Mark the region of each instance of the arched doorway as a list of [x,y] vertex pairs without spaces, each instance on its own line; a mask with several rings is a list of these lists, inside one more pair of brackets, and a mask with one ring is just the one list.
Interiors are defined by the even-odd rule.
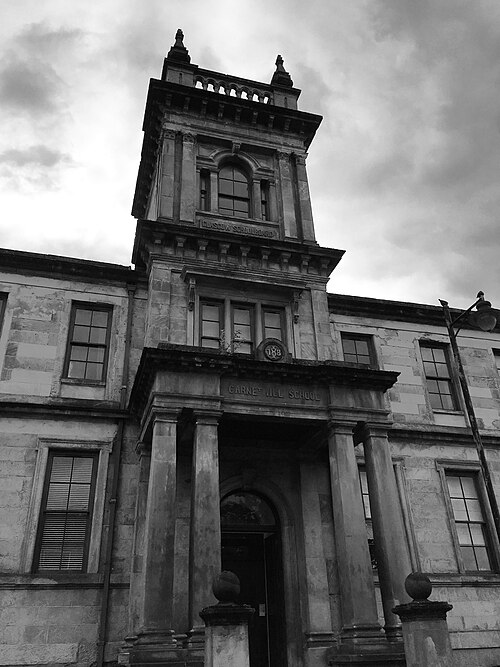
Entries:
[[249,627],[250,657],[250,667],[285,667],[286,645],[285,637],[281,535],[279,520],[273,508],[262,496],[252,492],[240,490],[230,493],[221,500],[222,556],[222,569],[232,571],[239,577],[241,586],[240,603],[250,605],[256,610]]

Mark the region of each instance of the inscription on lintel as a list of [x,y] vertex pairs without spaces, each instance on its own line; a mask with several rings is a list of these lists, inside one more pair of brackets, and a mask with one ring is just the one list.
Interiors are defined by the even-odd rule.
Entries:
[[325,388],[320,386],[310,386],[247,380],[223,378],[221,382],[221,393],[224,398],[254,402],[270,402],[274,404],[314,407],[325,407],[327,403],[327,393]]
[[200,228],[218,231],[222,231],[251,236],[266,238],[278,238],[278,233],[274,230],[241,223],[235,223],[223,220],[217,220],[201,219]]

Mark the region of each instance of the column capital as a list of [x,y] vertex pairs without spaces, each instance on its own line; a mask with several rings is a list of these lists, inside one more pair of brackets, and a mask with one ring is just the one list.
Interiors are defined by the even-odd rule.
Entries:
[[151,417],[151,421],[153,426],[157,423],[177,423],[181,410],[173,408],[155,408],[152,412]]
[[359,422],[355,428],[354,435],[357,443],[362,442],[371,437],[377,437],[386,438],[388,437],[388,433],[392,425],[388,423],[372,422]]
[[213,410],[195,409],[193,412],[196,424],[218,425],[219,421],[222,416],[223,412],[218,410]]
[[349,435],[353,436],[354,430],[356,426],[355,422],[336,420],[338,419],[328,419],[327,425],[328,433],[332,435],[336,434]]

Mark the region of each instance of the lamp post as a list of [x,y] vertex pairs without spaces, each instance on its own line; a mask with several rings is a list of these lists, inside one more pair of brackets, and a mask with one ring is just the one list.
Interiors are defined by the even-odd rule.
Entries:
[[[481,470],[489,503],[493,517],[497,536],[500,542],[500,513],[483,444],[473,406],[472,400],[466,378],[462,361],[457,342],[457,337],[466,320],[484,331],[492,331],[496,325],[497,317],[496,312],[492,308],[490,302],[485,300],[483,292],[479,292],[476,301],[466,310],[453,319],[447,301],[439,300],[443,309],[444,317],[450,340],[454,359],[457,367],[459,379],[466,408],[471,431],[478,454]],[[472,312],[475,307],[476,311]]]

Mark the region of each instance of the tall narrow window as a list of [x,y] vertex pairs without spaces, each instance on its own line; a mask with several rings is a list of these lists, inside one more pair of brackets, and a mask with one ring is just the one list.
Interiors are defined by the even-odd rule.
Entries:
[[474,474],[460,474],[456,472],[446,472],[446,480],[450,498],[459,546],[464,568],[467,571],[488,571],[493,569],[488,542],[487,527],[478,489],[478,479]]
[[283,341],[284,337],[283,329],[284,313],[282,309],[276,309],[265,307],[262,309],[263,331],[263,338],[274,338]]
[[250,217],[250,200],[248,180],[245,174],[239,169],[232,165],[225,165],[219,172],[218,183],[219,193],[218,191],[219,212],[223,214],[237,217],[246,218]]
[[221,345],[221,337],[223,310],[223,304],[219,302],[214,302],[206,301],[200,303],[200,343],[202,347],[215,349],[219,349]]
[[377,569],[377,562],[375,552],[372,519],[369,495],[368,489],[367,474],[365,468],[359,468],[359,476],[364,512],[368,544],[372,567],[373,571]]
[[421,351],[428,392],[432,409],[453,410],[457,410],[458,407],[451,377],[447,349],[442,346],[427,344],[421,344]]
[[71,313],[69,332],[69,341],[65,364],[65,377],[90,382],[104,382],[109,352],[109,343],[111,324],[111,307],[105,306],[74,304]]
[[42,499],[41,513],[35,550],[34,571],[63,570],[86,571],[97,466],[97,453],[81,453],[77,455],[70,452],[49,452],[46,478]]
[[240,353],[250,354],[253,349],[254,338],[253,331],[253,308],[241,305],[232,305],[232,335],[233,351]]
[[362,335],[342,333],[341,336],[344,361],[356,363],[364,365],[370,365],[374,364],[374,358],[373,343],[371,337]]
[[262,220],[266,221],[270,220],[269,211],[269,182],[265,180],[261,181],[261,214]]
[[200,171],[199,179],[200,185],[200,199],[199,206],[200,210],[205,211],[210,210],[210,172],[204,169]]

